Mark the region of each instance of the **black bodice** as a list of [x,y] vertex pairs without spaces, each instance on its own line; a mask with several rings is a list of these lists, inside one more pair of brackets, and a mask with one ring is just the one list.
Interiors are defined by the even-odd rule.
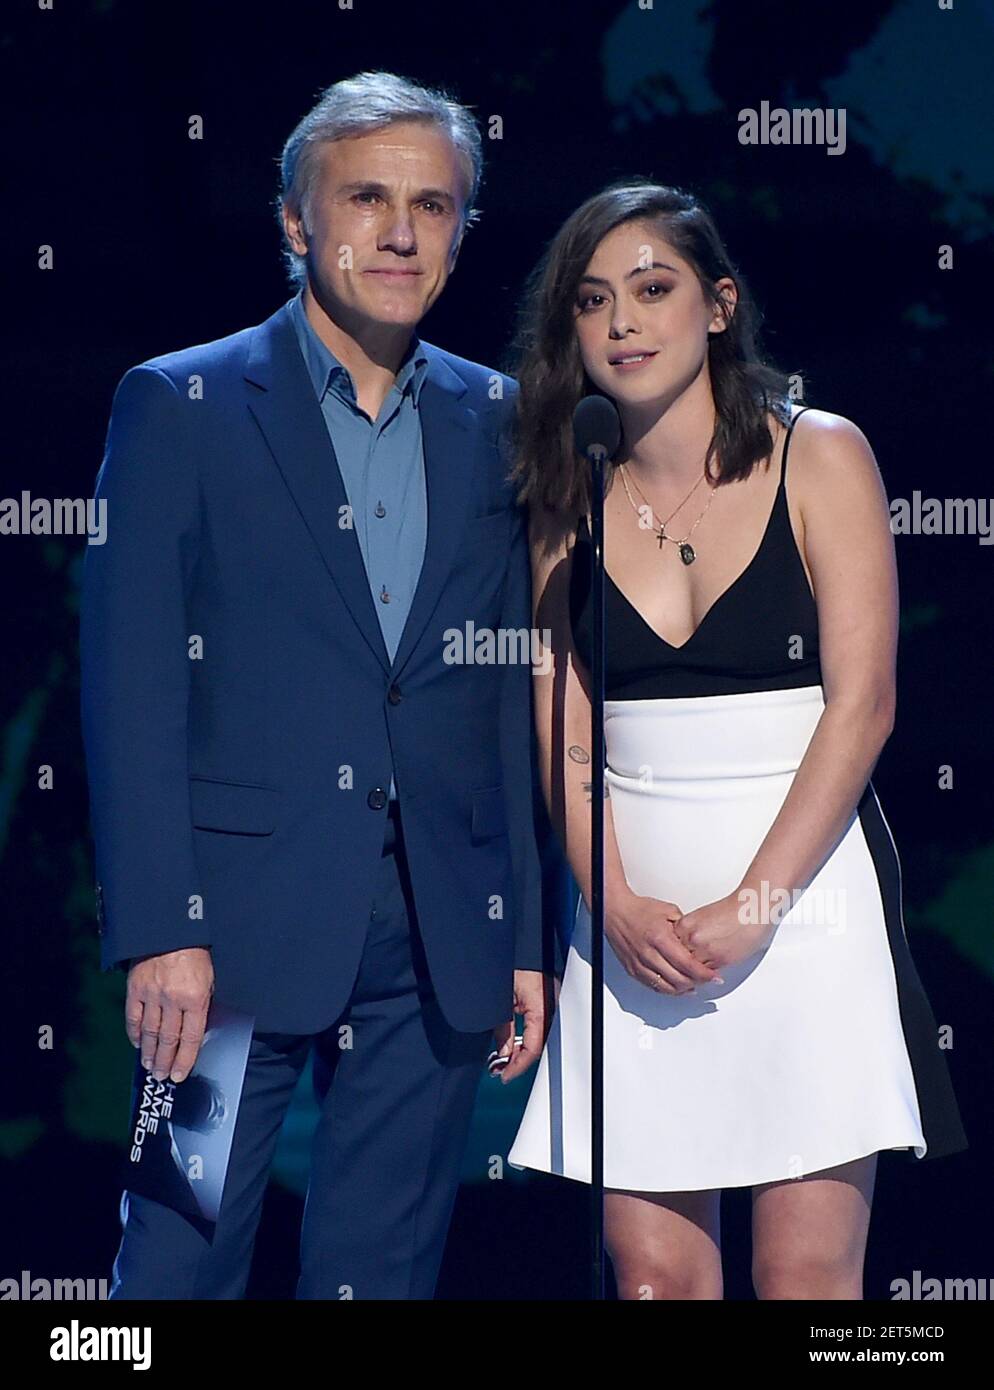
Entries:
[[[676,648],[658,635],[611,580],[605,576],[605,696],[610,700],[692,697],[793,688],[821,684],[816,607],[790,523],[785,486],[787,455],[793,428],[803,409],[791,420],[783,450],[779,485],[762,542],[746,568],[712,605],[688,641]],[[570,584],[570,613],[574,644],[579,658],[589,671],[592,641],[592,613],[590,591],[592,546],[585,517],[579,525],[572,557]]]

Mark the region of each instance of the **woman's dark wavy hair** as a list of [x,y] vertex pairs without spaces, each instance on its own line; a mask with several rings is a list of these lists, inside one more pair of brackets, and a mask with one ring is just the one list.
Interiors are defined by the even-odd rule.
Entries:
[[[584,202],[555,235],[526,283],[508,368],[520,386],[513,428],[515,463],[511,476],[519,486],[519,502],[576,516],[589,510],[588,464],[574,450],[571,418],[577,402],[586,394],[602,394],[583,369],[575,332],[574,313],[579,282],[601,240],[615,227],[637,219],[653,222],[677,253],[693,267],[706,298],[720,308],[729,326],[709,338],[709,366],[717,420],[705,460],[705,473],[723,483],[748,476],[755,464],[771,455],[773,444],[766,412],[786,423],[790,415],[789,377],[761,357],[757,348],[759,315],[745,282],[732,263],[708,210],[689,192],[643,180],[627,180],[612,185]],[[738,301],[733,314],[713,286],[725,275],[736,281]],[[711,472],[710,460],[717,453],[718,472]]]

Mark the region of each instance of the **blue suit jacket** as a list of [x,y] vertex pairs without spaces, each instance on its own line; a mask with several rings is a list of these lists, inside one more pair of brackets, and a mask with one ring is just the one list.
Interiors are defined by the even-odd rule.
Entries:
[[[559,968],[553,932],[544,940],[536,821],[546,835],[535,773],[529,664],[447,663],[445,629],[531,629],[530,586],[524,522],[507,481],[506,428],[517,388],[513,380],[425,343],[429,364],[421,402],[429,522],[423,570],[395,661],[387,657],[355,533],[344,521],[347,496],[285,304],[264,323],[225,338],[155,358],[128,371],[117,386],[96,496],[107,500],[107,541],[87,548],[81,606],[82,715],[95,850],[102,967],[185,946],[211,946],[218,999],[255,1014],[257,1029],[305,1033],[327,1027],[346,1004],[362,950],[384,832],[386,792],[395,774],[418,918],[438,999],[451,1025],[481,1031],[511,1016],[513,968]],[[503,382],[503,400],[489,399],[495,380]]]

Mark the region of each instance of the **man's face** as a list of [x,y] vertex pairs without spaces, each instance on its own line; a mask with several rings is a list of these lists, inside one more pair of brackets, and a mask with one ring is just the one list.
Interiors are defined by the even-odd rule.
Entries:
[[366,135],[327,143],[318,150],[319,170],[312,187],[306,230],[298,218],[284,210],[284,221],[294,250],[308,254],[309,279],[318,301],[342,327],[356,335],[373,327],[413,329],[439,296],[453,268],[461,241],[461,210],[468,190],[463,162],[449,139],[433,126],[418,122],[400,122]]

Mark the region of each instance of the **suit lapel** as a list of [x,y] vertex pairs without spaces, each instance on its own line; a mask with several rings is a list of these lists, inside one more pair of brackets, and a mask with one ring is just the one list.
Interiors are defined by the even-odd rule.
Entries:
[[[467,387],[431,345],[424,344],[429,360],[419,404],[422,431],[427,499],[427,543],[420,576],[391,672],[396,678],[412,655],[438,603],[462,535],[471,494],[475,457],[477,414],[460,401]],[[440,633],[437,639],[440,648],[442,641]]]
[[437,604],[461,536],[470,496],[476,417],[474,410],[459,403],[466,386],[432,345],[424,343],[429,360],[419,404],[422,428],[427,496],[427,545],[418,585],[392,669],[379,624],[355,528],[339,526],[349,501],[325,422],[296,339],[287,304],[252,332],[244,376],[249,385],[248,404],[288,489],[355,624],[386,673],[398,674],[411,656]]

